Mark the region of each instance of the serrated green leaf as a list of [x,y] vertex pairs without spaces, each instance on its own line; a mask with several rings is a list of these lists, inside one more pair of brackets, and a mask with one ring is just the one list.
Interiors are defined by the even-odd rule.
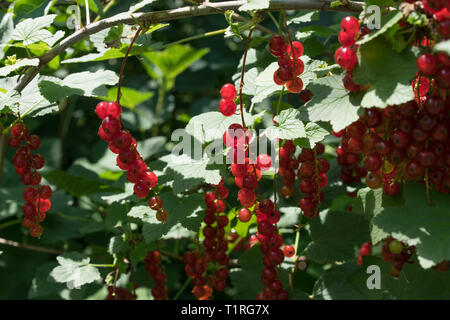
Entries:
[[52,38],[53,34],[49,31],[43,28],[49,27],[53,22],[56,16],[57,15],[48,15],[32,19],[31,18],[23,20],[23,21],[16,25],[12,35],[12,39],[17,41],[21,41],[26,47],[30,44]]
[[396,24],[397,22],[401,20],[403,16],[401,11],[391,11],[386,14],[387,15],[382,15],[381,18],[381,28],[361,38],[362,39],[357,42],[359,44],[363,44],[368,42],[383,34],[390,28]]
[[55,267],[49,275],[57,282],[66,283],[70,286],[71,285],[76,288],[79,288],[81,286],[101,279],[100,273],[97,268],[89,265],[90,258],[84,256],[76,252],[72,252],[57,257],[57,259],[59,266]]
[[445,260],[450,260],[450,235],[448,231],[450,228],[450,208],[448,200],[448,195],[441,194],[437,192],[431,192],[430,197],[434,203],[433,207],[429,205],[426,200],[426,195],[425,186],[417,183],[406,183],[404,193],[405,205],[386,208],[373,219],[373,224],[385,232],[391,234],[396,238],[409,244],[417,246],[417,253],[420,263],[423,268],[429,268]]
[[152,3],[156,1],[157,0],[143,0],[141,1],[140,1],[135,4],[131,5],[128,11],[130,13],[131,13],[135,12]]
[[270,2],[270,0],[248,0],[247,3],[238,8],[239,11],[247,11],[260,10],[269,8]]
[[231,282],[236,290],[236,294],[242,299],[246,300],[251,299],[255,299],[256,295],[263,290],[264,286],[261,282],[261,274],[264,267],[262,263],[263,255],[260,250],[258,245],[246,251],[239,257],[239,265],[242,267],[238,269],[232,269],[230,273]]
[[305,125],[305,129],[306,137],[297,139],[294,140],[294,144],[302,148],[313,148],[316,144],[317,143],[322,141],[326,136],[330,134],[329,130],[328,129],[325,125],[313,122],[309,122]]
[[73,95],[90,96],[104,96],[109,95],[105,85],[115,85],[118,81],[118,77],[114,72],[107,70],[100,70],[93,73],[89,71],[71,74],[63,79],[42,77],[39,83],[40,92],[48,101],[56,102],[66,97],[69,97]]
[[361,100],[361,95],[359,94],[353,95],[348,92],[343,85],[341,77],[337,75],[333,75],[315,80],[309,85],[309,88],[314,94],[312,98],[304,107],[301,112],[306,114],[306,117],[311,121],[330,121],[334,131],[338,132],[346,127],[350,124],[359,119],[358,111]]
[[126,243],[123,239],[122,236],[115,236],[110,239],[108,247],[108,253],[112,254],[111,255],[120,253],[124,253],[128,247]]
[[[206,112],[192,118],[186,126],[186,132],[193,137],[200,143],[203,144],[218,139],[222,139],[223,134],[229,127],[232,123],[241,123],[241,115],[234,115],[227,117],[216,111],[212,111],[210,112]],[[244,111],[244,119],[247,126],[252,126],[256,120],[260,118],[263,114],[258,114],[252,115]]]
[[[390,299],[394,300],[445,299],[450,295],[449,283],[450,279],[444,272],[437,272],[430,270],[424,270],[416,263],[404,265],[403,270],[399,278],[394,278],[390,276],[392,266],[380,258],[369,256],[363,256],[363,266],[359,266],[353,262],[334,266],[323,274],[315,286],[313,294],[315,299],[338,300],[371,300]],[[367,284],[368,279],[373,273],[368,273],[366,269],[370,266],[378,266],[380,269],[380,288],[368,289]]]
[[312,241],[306,249],[305,254],[311,260],[323,263],[350,260],[355,258],[354,248],[369,240],[369,225],[367,219],[361,215],[345,212],[327,212],[320,215],[320,218],[313,220],[310,224],[310,229]]
[[76,176],[63,171],[55,170],[48,173],[44,174],[44,177],[51,183],[55,185],[59,188],[64,190],[70,194],[79,197],[85,195],[108,192],[112,192],[123,191],[118,188],[113,188],[97,180],[88,179],[80,176]]
[[282,139],[293,140],[298,138],[302,138],[306,137],[305,127],[303,123],[300,119],[300,112],[295,109],[291,108],[286,110],[281,111],[274,119],[277,123],[276,125],[270,127],[265,130],[265,134],[270,140],[274,141],[277,139]]
[[294,16],[287,19],[287,24],[289,25],[293,23],[296,24],[305,23],[318,20],[319,18],[319,11],[301,11]]
[[26,66],[35,66],[39,65],[39,59],[37,58],[29,59],[25,58],[16,63],[12,65],[8,65],[1,68],[0,69],[0,76],[4,77],[8,75],[12,72]]
[[370,84],[370,89],[365,93],[360,105],[365,108],[369,108],[374,107],[383,108],[389,105],[398,105],[414,99],[414,94],[411,82],[417,71],[416,60],[415,56],[411,50],[406,50],[401,53],[396,52],[387,41],[382,38],[374,38],[376,39],[362,45],[359,50],[360,57],[358,66],[353,70],[353,78],[356,83],[363,85]]
[[[135,109],[136,106],[146,101],[154,96],[154,92],[141,92],[132,88],[121,87],[121,96],[120,103],[121,105],[130,109]],[[115,87],[109,89],[107,97],[98,97],[104,100],[111,101],[116,101],[117,97],[118,89]]]

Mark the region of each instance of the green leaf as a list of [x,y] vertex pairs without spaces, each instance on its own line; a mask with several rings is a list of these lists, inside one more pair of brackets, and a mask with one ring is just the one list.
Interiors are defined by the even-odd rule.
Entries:
[[[258,75],[255,81],[256,85],[252,100],[252,103],[258,103],[269,97],[277,92],[281,90],[281,87],[274,83],[273,78],[274,73],[279,67],[277,62],[273,62],[265,69],[260,73]],[[247,80],[245,78],[244,84]]]
[[55,185],[59,188],[64,190],[70,194],[79,197],[85,195],[100,193],[122,191],[122,190],[117,188],[113,188],[99,181],[85,178],[80,176],[76,176],[63,171],[55,170],[43,175],[51,183]]
[[[14,29],[13,14],[12,12],[6,12],[2,17],[0,21],[0,44],[7,44],[10,40]],[[5,51],[3,47],[0,47],[0,59],[4,59],[3,58],[5,54]]]
[[236,296],[238,296],[244,300],[251,300],[255,299],[256,295],[263,290],[264,286],[261,281],[261,276],[264,266],[262,262],[263,257],[258,244],[242,254],[239,258],[239,264],[241,268],[231,270],[230,273],[231,282],[236,290]]
[[165,50],[160,52],[153,51],[142,54],[144,58],[142,62],[146,70],[151,69],[153,70],[148,74],[153,77],[156,74],[165,78],[167,83],[167,90],[171,89],[174,84],[174,79],[192,64],[209,52],[208,48],[197,50],[188,45],[174,45],[169,47]]
[[327,212],[320,214],[320,218],[312,221],[310,225],[310,230],[312,241],[306,249],[305,253],[308,258],[314,261],[325,263],[355,259],[355,254],[354,249],[369,240],[369,225],[367,220],[364,216],[346,212]]
[[71,74],[61,80],[57,78],[42,77],[39,83],[40,93],[47,99],[53,102],[57,102],[62,99],[73,95],[90,96],[104,96],[109,95],[105,85],[115,85],[118,81],[118,77],[114,72],[107,70],[100,70],[93,73],[89,71]]
[[[197,232],[199,230],[203,216],[200,212],[202,211],[201,202],[203,198],[201,194],[194,194],[184,198],[178,197],[174,194],[169,192],[161,194],[160,196],[163,201],[164,207],[169,213],[167,221],[165,223],[159,222],[156,218],[156,212],[148,207],[148,205],[141,205],[133,207],[127,215],[131,217],[137,218],[144,222],[143,233],[146,242],[149,243],[160,238],[169,236],[175,238],[179,238],[188,230]],[[188,236],[192,236],[190,232]]]
[[50,26],[53,22],[56,16],[57,15],[48,15],[32,19],[30,18],[24,20],[18,24],[16,26],[12,35],[12,39],[17,41],[21,41],[25,46],[52,38],[53,34],[49,31],[45,29]]
[[319,18],[319,11],[315,10],[316,11],[301,11],[293,17],[289,17],[287,20],[287,24],[289,25],[293,23],[295,24],[306,23],[318,20]]
[[[402,199],[396,198],[385,195],[382,188],[374,190],[367,187],[358,190],[357,201],[353,208],[353,212],[363,214],[367,216],[371,220],[380,213],[387,207],[402,205]],[[371,241],[373,244],[377,244],[389,235],[375,225],[371,223],[370,225],[371,231]]]
[[270,2],[270,0],[248,0],[246,4],[242,5],[238,10],[241,11],[248,11],[265,9],[269,8]]
[[401,11],[391,11],[386,14],[387,15],[382,15],[381,18],[381,28],[376,31],[369,34],[361,38],[362,39],[357,42],[359,44],[363,44],[368,42],[383,34],[390,28],[393,26],[402,19],[403,16]]
[[8,75],[12,72],[21,68],[25,66],[35,66],[39,65],[39,59],[37,58],[29,59],[25,58],[14,64],[5,66],[5,67],[0,68],[0,76],[4,77]]
[[233,17],[234,11],[232,10],[227,10],[225,13],[225,18],[226,20],[229,25],[226,35],[229,33],[232,35],[234,34],[237,37],[242,40],[243,38],[240,32],[239,27],[239,23],[237,23],[233,22]]
[[392,235],[396,238],[409,244],[417,246],[417,253],[421,266],[425,268],[429,268],[445,260],[450,260],[450,235],[448,231],[450,228],[450,208],[447,195],[432,191],[430,195],[434,205],[430,206],[426,200],[426,195],[425,186],[417,183],[406,183],[404,192],[405,206],[399,206],[387,207],[373,219],[373,224],[385,232]]
[[[234,115],[227,117],[216,111],[212,111],[210,112],[206,112],[192,118],[186,126],[186,132],[196,139],[199,143],[203,144],[218,139],[222,140],[223,134],[229,127],[232,123],[241,123],[241,115]],[[252,115],[244,111],[244,119],[247,126],[252,126],[256,120],[262,116],[261,114]]]
[[339,0],[335,0],[331,2],[330,7],[333,8],[343,5],[343,3]]
[[322,141],[326,136],[330,134],[328,127],[323,124],[313,122],[309,122],[305,125],[305,129],[306,137],[304,138],[299,138],[294,140],[294,144],[302,148],[313,148],[317,143]]
[[[316,283],[313,294],[315,299],[338,300],[379,300],[383,299],[402,300],[417,300],[424,299],[437,300],[446,299],[450,294],[450,277],[444,272],[437,272],[433,270],[424,270],[416,263],[404,265],[403,270],[399,278],[394,278],[389,275],[391,271],[392,266],[380,258],[369,256],[363,257],[363,266],[360,266],[353,262],[340,265],[336,265],[327,270]],[[368,279],[372,273],[367,273],[367,268],[372,265],[380,267],[380,289],[368,289],[367,284]]]
[[35,277],[32,281],[28,294],[28,299],[33,299],[45,297],[52,295],[56,295],[65,288],[65,284],[57,283],[50,275],[51,271],[59,264],[52,262],[41,265],[37,268]]
[[29,14],[41,7],[46,3],[49,1],[45,0],[16,0],[14,3],[14,11],[17,15],[21,17]]
[[309,88],[314,94],[311,100],[307,103],[303,109],[307,116],[308,120],[316,122],[319,121],[329,121],[336,132],[342,130],[350,124],[359,119],[358,111],[361,99],[361,94],[349,94],[343,85],[341,77],[338,75],[333,75],[315,80],[309,85]]
[[150,4],[156,1],[157,0],[143,0],[141,1],[140,1],[135,4],[131,5],[128,11],[128,13],[132,13],[137,11]]
[[433,51],[436,52],[443,52],[450,56],[450,40],[446,40],[438,43],[433,47]]
[[[130,88],[125,87],[121,87],[121,96],[120,103],[121,105],[130,109],[135,109],[136,106],[146,101],[154,96],[154,92],[141,92],[137,90]],[[110,101],[116,101],[118,91],[117,87],[113,87],[108,90],[108,97],[99,97],[100,99]]]
[[193,159],[185,154],[178,155],[170,154],[159,158],[160,161],[167,163],[167,165],[164,171],[164,175],[168,177],[173,183],[173,191],[176,193],[186,191],[195,185],[203,183],[214,184],[218,184],[222,178],[220,170],[214,167],[209,168],[210,159],[205,155],[200,159]]
[[365,93],[360,105],[365,108],[369,108],[374,107],[383,108],[389,105],[398,105],[414,99],[414,94],[411,82],[417,71],[415,55],[411,49],[399,53],[392,49],[390,44],[385,40],[381,38],[374,38],[376,39],[362,45],[359,50],[360,57],[358,67],[354,68],[353,78],[356,83],[363,85],[370,84],[370,89]]
[[300,112],[295,109],[291,108],[286,110],[281,111],[274,119],[277,123],[276,125],[270,127],[265,130],[265,134],[270,140],[275,141],[275,139],[285,139],[290,140],[307,137],[306,136],[305,128],[303,123],[300,119]]
[[97,268],[90,266],[90,258],[84,256],[76,252],[72,252],[56,257],[59,264],[59,267],[54,268],[50,274],[53,279],[57,282],[66,283],[70,286],[77,288],[85,284],[91,283],[101,279],[100,273]]
[[110,255],[121,253],[125,253],[125,252],[128,247],[127,243],[123,240],[122,236],[115,236],[110,239],[108,247],[108,253],[112,254]]

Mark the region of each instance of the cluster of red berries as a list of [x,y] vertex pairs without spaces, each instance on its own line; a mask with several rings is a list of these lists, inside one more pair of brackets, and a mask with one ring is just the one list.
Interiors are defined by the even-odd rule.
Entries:
[[[136,196],[142,199],[147,197],[151,189],[157,185],[158,179],[155,173],[151,171],[137,150],[137,142],[130,132],[124,129],[121,119],[122,108],[118,102],[100,102],[96,107],[96,114],[103,121],[99,128],[98,133],[101,139],[109,143],[109,148],[113,153],[118,154],[116,161],[118,167],[123,170],[126,170],[126,176],[129,181],[134,184],[134,192]],[[167,211],[162,208],[162,202],[160,198],[150,198],[149,205],[152,209],[157,210],[157,220],[166,222],[168,215]]]
[[328,179],[326,173],[330,170],[330,165],[329,161],[323,158],[319,158],[318,156],[324,153],[325,148],[323,144],[317,143],[313,149],[303,148],[298,158],[301,165],[298,171],[297,176],[300,182],[299,188],[302,193],[307,194],[307,196],[300,199],[299,206],[303,212],[304,216],[308,218],[318,217],[320,204],[323,200],[324,194],[322,190],[327,185]]
[[359,251],[359,255],[357,261],[359,265],[362,265],[362,257],[365,256],[370,255],[371,253],[372,247],[372,243],[370,242],[367,242],[363,243]]
[[362,153],[364,158],[362,167],[358,167],[356,171],[358,178],[367,170],[366,183],[372,189],[383,187],[386,194],[395,195],[400,191],[400,182],[404,180],[424,182],[428,185],[432,185],[435,189],[444,193],[448,193],[450,189],[450,175],[448,171],[450,166],[450,156],[448,126],[450,105],[448,101],[443,99],[437,92],[426,97],[425,103],[418,105],[414,100],[398,106],[389,106],[382,110],[374,108],[366,110],[362,118],[345,129],[345,136],[342,140],[342,148],[338,149],[338,162],[343,166],[341,178],[346,183],[355,182],[343,171],[348,169],[347,165],[357,165],[360,161],[359,153]]
[[360,154],[362,150],[362,141],[361,137],[363,137],[366,129],[361,122],[357,121],[348,126],[347,128],[339,132],[333,132],[333,135],[342,139],[341,145],[337,147],[336,151],[337,153],[337,162],[341,167],[340,178],[344,183],[349,184],[359,182],[367,175],[367,169],[360,164],[361,161]]
[[428,53],[424,53],[419,56],[416,61],[417,67],[419,71],[422,76],[420,80],[416,79],[414,83],[418,83],[418,81],[422,80],[425,82],[422,90],[431,85],[435,85],[443,90],[450,89],[450,57],[445,53],[440,53],[436,54]]
[[342,46],[337,49],[334,56],[335,61],[345,70],[347,71],[343,78],[344,87],[351,92],[356,92],[360,90],[360,86],[354,83],[352,71],[357,62],[356,51],[358,47],[355,43],[360,38],[369,33],[371,30],[364,26],[360,26],[358,19],[352,16],[346,16],[341,22],[341,29],[339,33],[338,39]]
[[151,291],[153,296],[155,300],[168,300],[168,289],[166,285],[166,281],[167,279],[163,269],[161,265],[161,254],[157,251],[149,251],[145,259],[145,267],[148,274],[154,279],[155,283]]
[[278,172],[282,179],[283,185],[280,189],[280,194],[283,198],[288,199],[292,197],[295,193],[293,185],[295,184],[296,171],[299,165],[299,161],[295,157],[295,152],[296,148],[292,140],[285,140],[282,146],[279,151],[279,167]]
[[[38,238],[42,235],[43,229],[40,224],[46,219],[46,213],[51,209],[51,203],[50,199],[52,195],[52,189],[47,185],[40,186],[43,177],[36,171],[44,167],[45,159],[41,154],[32,154],[32,151],[38,150],[41,145],[41,139],[36,135],[29,135],[29,131],[26,125],[20,121],[11,127],[11,135],[8,140],[8,144],[13,148],[18,148],[12,159],[15,171],[21,178],[21,182],[28,187],[24,190],[23,197],[26,202],[22,207],[23,216],[22,223],[24,227],[28,228],[31,236]],[[25,145],[21,146],[23,141]]]
[[232,116],[236,111],[237,107],[234,101],[234,98],[235,100],[237,94],[235,86],[232,84],[228,83],[228,84],[223,85],[220,91],[221,96],[222,98],[220,102],[219,103],[219,111],[225,116]]
[[260,251],[264,254],[263,263],[265,267],[262,273],[262,282],[265,286],[263,291],[257,294],[257,300],[287,300],[289,295],[288,291],[283,288],[283,284],[277,277],[277,273],[276,266],[280,265],[284,260],[285,255],[281,248],[283,241],[282,237],[279,234],[276,225],[280,218],[280,214],[276,209],[273,202],[269,199],[264,199],[256,205],[257,229],[257,237],[260,242]]
[[[445,39],[450,36],[450,3],[446,0],[422,0],[423,5],[425,10],[434,17],[437,22],[437,29],[440,35]],[[416,2],[415,0],[406,0],[411,3]]]
[[286,85],[287,90],[292,93],[299,93],[303,88],[303,82],[299,76],[303,73],[305,67],[303,62],[300,58],[304,52],[304,46],[298,41],[292,41],[292,43],[287,43],[283,36],[279,35],[273,35],[269,41],[269,50],[272,55],[278,58],[278,62],[279,68],[274,72],[273,79],[277,85]]
[[415,250],[415,246],[408,246],[390,236],[388,236],[385,240],[381,253],[383,260],[392,264],[391,276],[398,277],[405,263],[414,263],[408,259],[414,254]]
[[[228,190],[224,185],[224,179],[215,187],[215,191],[206,193],[204,199],[207,209],[203,220],[206,225],[203,229],[203,234],[205,238],[203,241],[204,250],[201,255],[198,251],[187,252],[184,257],[186,265],[185,270],[186,274],[194,280],[194,287],[192,291],[195,297],[200,300],[206,300],[210,298],[213,292],[213,288],[218,291],[223,291],[226,287],[226,280],[229,274],[227,267],[229,261],[229,257],[227,253],[228,247],[228,241],[225,236],[225,228],[229,222],[228,217],[223,213],[226,208],[223,200],[227,198],[229,194]],[[214,264],[215,275],[207,275],[208,266],[210,262]]]
[[108,293],[106,300],[136,300],[137,298],[136,294],[129,290],[124,288],[117,287],[116,286],[115,291],[113,286],[109,286],[107,287]]

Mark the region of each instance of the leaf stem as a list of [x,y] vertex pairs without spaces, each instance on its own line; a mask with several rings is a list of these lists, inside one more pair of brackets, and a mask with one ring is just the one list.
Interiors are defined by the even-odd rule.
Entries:
[[92,267],[103,268],[113,268],[117,266],[114,264],[87,264]]
[[3,223],[4,224],[0,224],[0,230],[3,229],[7,228],[8,227],[14,225],[19,224],[23,221],[20,219],[15,219],[17,220],[13,220]]

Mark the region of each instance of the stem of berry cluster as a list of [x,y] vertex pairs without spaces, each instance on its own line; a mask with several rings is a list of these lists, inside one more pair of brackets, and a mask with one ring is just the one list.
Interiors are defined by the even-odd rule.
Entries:
[[293,60],[293,69],[296,70],[296,60],[295,49],[292,43],[292,39],[291,37],[289,28],[287,22],[287,18],[286,11],[283,11],[283,18],[286,31],[291,49],[292,56]]
[[130,52],[137,38],[141,32],[143,28],[139,28],[136,32],[131,42],[123,59],[121,67],[118,85],[118,90],[116,103],[120,104],[121,92],[121,87],[123,76],[124,71],[127,60]]
[[246,44],[246,46],[243,58],[241,71],[240,84],[239,93],[240,109],[242,124],[244,131],[246,130],[246,126],[244,116],[244,109],[243,105],[242,92],[244,85],[245,66],[246,62],[247,55],[251,38],[254,29],[253,25],[250,29],[247,39]]
[[0,238],[0,244],[18,248],[20,248],[32,251],[41,252],[46,253],[59,255],[64,253],[65,252],[59,250],[48,248],[36,246],[20,243],[2,238]]

